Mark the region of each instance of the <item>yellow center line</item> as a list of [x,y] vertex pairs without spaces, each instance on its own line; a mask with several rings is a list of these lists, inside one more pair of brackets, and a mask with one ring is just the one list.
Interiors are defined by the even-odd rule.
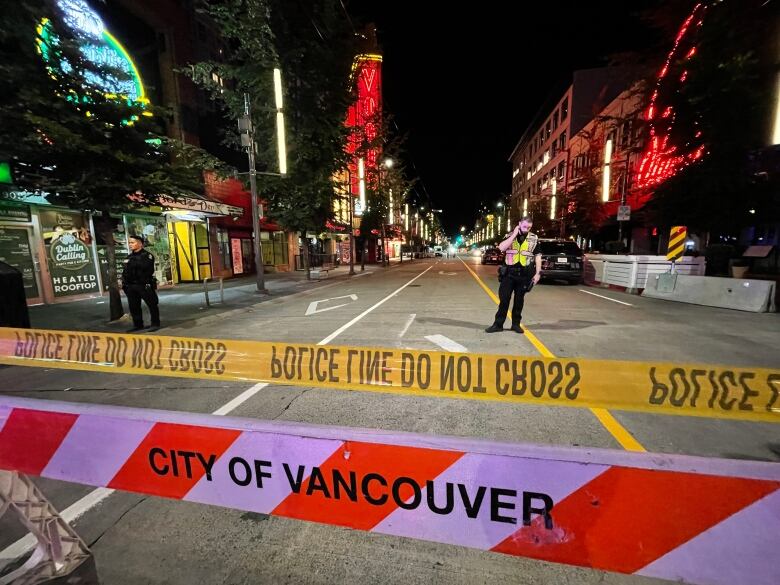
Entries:
[[[625,450],[645,452],[646,450],[631,434],[625,427],[623,427],[607,409],[599,408],[590,408],[591,411],[605,428]],[[557,358],[527,327],[524,327],[525,334],[528,339],[542,356],[550,358]],[[499,300],[497,296],[471,268],[458,255],[458,258],[492,300],[494,303],[499,304]]]

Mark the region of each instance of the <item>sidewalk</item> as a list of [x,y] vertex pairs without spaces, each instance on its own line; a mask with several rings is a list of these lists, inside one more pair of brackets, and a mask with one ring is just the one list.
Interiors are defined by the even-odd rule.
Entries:
[[[181,284],[171,288],[158,290],[163,335],[165,328],[179,326],[186,322],[217,316],[226,312],[249,307],[270,300],[336,282],[384,270],[381,265],[367,265],[362,273],[359,264],[355,266],[355,276],[349,277],[349,265],[329,270],[328,276],[320,280],[307,280],[305,271],[270,273],[265,274],[265,283],[270,295],[262,295],[256,292],[256,280],[254,275],[224,280],[224,303],[220,302],[219,282],[209,282],[209,297],[211,306],[207,307],[202,283]],[[35,328],[77,331],[100,331],[123,332],[132,326],[124,294],[121,299],[126,313],[122,319],[109,323],[108,294],[104,296],[65,303],[29,307],[31,326]],[[143,305],[145,325],[149,325],[148,309]],[[391,267],[399,265],[397,261],[391,261]]]

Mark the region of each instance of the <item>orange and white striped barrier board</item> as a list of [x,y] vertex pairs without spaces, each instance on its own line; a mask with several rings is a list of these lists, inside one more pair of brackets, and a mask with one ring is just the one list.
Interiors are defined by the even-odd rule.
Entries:
[[17,398],[0,396],[0,468],[54,479],[219,506],[603,570],[707,585],[780,584],[780,464],[592,449],[521,445],[480,440],[363,430]]
[[345,390],[353,390],[432,397],[498,401],[502,403],[613,409],[653,413],[772,422],[780,422],[780,369],[660,362],[639,362],[561,357],[557,358],[358,347],[159,336],[0,328],[0,364],[119,373],[223,380],[247,380]]

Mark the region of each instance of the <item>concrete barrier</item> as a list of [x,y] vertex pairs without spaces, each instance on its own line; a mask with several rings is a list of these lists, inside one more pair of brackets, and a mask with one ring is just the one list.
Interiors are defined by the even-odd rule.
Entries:
[[[659,274],[670,272],[671,264],[664,256],[586,254],[584,260],[584,276],[586,282],[599,284],[603,286],[616,287],[631,293],[639,293],[648,286],[648,282],[652,280]],[[686,257],[680,259],[675,265],[674,271],[678,274],[695,275],[704,275],[705,267],[705,257]]]
[[775,282],[759,280],[670,274],[666,275],[657,275],[653,278],[648,279],[648,284],[641,296],[687,303],[753,312],[775,312]]

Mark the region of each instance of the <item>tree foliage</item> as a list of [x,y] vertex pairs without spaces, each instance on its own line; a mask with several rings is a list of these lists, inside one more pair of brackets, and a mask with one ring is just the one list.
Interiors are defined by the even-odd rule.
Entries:
[[[81,48],[89,39],[65,25],[63,16],[55,0],[36,1],[20,0],[12,10],[5,10],[0,35],[0,158],[11,161],[14,172],[13,184],[3,188],[42,194],[52,203],[79,209],[99,212],[96,223],[113,253],[112,230],[100,219],[135,205],[154,204],[160,195],[181,196],[202,193],[202,171],[206,168],[220,167],[220,163],[199,149],[168,138],[161,125],[165,113],[160,109],[106,93],[93,80],[110,76],[118,79],[127,75],[120,71],[96,65],[85,58]],[[109,258],[109,283],[112,319],[122,315],[114,262]],[[38,30],[45,18],[47,34],[42,36]],[[48,61],[42,58],[42,51],[48,55]]]
[[333,176],[345,166],[344,146],[346,138],[344,121],[351,98],[349,81],[351,64],[356,52],[354,34],[341,11],[340,3],[329,0],[317,0],[304,4],[279,0],[226,0],[206,3],[201,7],[212,19],[228,49],[222,59],[194,64],[191,71],[195,82],[211,91],[211,95],[222,104],[227,125],[234,127],[236,119],[244,114],[244,93],[250,96],[257,144],[258,168],[261,172],[278,172],[273,83],[273,67],[280,67],[282,74],[287,141],[288,173],[284,179],[262,176],[259,180],[260,195],[268,202],[269,216],[289,230],[319,230],[330,216],[334,189]]

